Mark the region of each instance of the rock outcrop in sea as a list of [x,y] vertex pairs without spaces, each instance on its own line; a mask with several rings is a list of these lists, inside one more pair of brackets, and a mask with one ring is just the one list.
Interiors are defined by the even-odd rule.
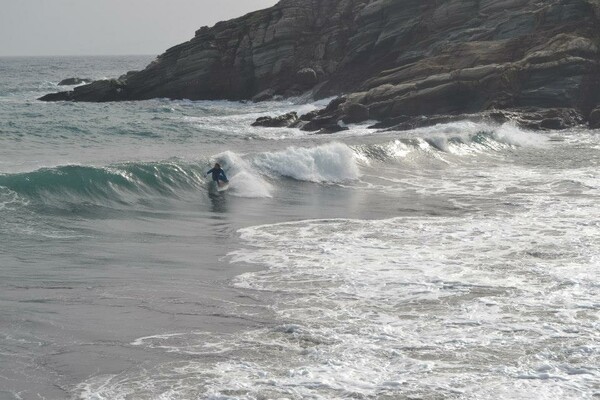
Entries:
[[58,86],[64,86],[77,85],[90,83],[94,80],[87,78],[82,78],[74,77],[72,78],[68,78],[64,79],[58,83]]
[[278,96],[289,97],[309,92],[316,98],[345,95],[325,112],[317,113],[306,123],[317,129],[319,117],[328,124],[341,121],[351,123],[370,119],[381,120],[389,127],[424,116],[456,115],[508,110],[504,115],[514,113],[539,114],[541,119],[533,124],[557,128],[579,121],[599,121],[597,108],[600,98],[600,0],[318,0],[282,0],[275,6],[235,19],[199,29],[192,40],[167,50],[142,71],[129,73],[115,80],[93,82],[70,91],[47,95],[41,100],[104,101],[139,100],[159,97],[178,99],[219,99],[264,101]]

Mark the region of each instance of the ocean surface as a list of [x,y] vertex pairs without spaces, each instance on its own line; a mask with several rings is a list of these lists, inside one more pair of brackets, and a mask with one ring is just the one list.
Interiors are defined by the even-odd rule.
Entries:
[[[325,106],[329,102],[300,99],[261,103],[157,100],[119,103],[42,103],[35,98],[58,90],[57,83],[66,77],[113,78],[151,63],[152,57],[0,58],[0,399],[27,399],[593,399],[600,398],[600,132],[583,129],[546,133],[527,132],[515,126],[462,122],[403,132],[373,130],[367,122],[335,135],[314,135],[294,129],[250,127],[256,117],[295,111],[302,113]],[[222,164],[232,184],[227,192],[211,193],[206,173],[216,160]]]

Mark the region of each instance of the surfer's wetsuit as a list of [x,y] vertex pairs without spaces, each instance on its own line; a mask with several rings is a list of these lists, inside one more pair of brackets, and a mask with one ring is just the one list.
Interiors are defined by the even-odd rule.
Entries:
[[212,173],[212,180],[218,183],[220,180],[225,182],[229,182],[223,170],[219,168],[213,168],[207,172],[207,175]]

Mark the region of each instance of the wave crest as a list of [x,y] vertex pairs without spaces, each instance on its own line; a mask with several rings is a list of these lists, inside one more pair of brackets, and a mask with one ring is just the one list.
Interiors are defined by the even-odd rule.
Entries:
[[254,159],[254,163],[259,169],[301,181],[328,183],[339,183],[358,179],[360,174],[355,153],[347,145],[340,143],[332,143],[312,148],[290,147],[283,151],[260,154]]
[[400,133],[397,139],[384,143],[353,146],[356,150],[359,159],[368,164],[372,160],[385,162],[390,160],[403,159],[412,154],[428,155],[437,158],[446,154],[461,156],[500,152],[517,147],[545,147],[549,139],[541,134],[521,129],[513,124],[492,125],[467,121],[448,124],[442,124],[431,127],[417,129]]

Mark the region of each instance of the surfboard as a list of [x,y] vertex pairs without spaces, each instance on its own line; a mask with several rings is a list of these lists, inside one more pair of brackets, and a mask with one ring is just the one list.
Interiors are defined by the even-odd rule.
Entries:
[[217,185],[217,189],[219,192],[226,191],[229,187],[229,182],[223,182],[219,181]]
[[210,194],[216,195],[219,194],[225,191],[229,188],[229,183],[224,182],[220,182],[218,183],[214,181],[211,181],[208,186],[209,195]]

